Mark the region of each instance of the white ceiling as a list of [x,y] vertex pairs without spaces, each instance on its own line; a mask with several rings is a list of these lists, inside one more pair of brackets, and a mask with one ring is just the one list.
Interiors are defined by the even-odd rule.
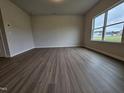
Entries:
[[70,14],[72,15],[75,14],[73,15],[78,14],[82,14],[89,10],[91,8],[99,1],[101,0],[65,0],[61,3],[54,3],[49,0],[10,0],[13,2],[18,5],[18,6],[32,15],[44,15],[55,14],[59,14],[61,15],[66,14],[70,15]]

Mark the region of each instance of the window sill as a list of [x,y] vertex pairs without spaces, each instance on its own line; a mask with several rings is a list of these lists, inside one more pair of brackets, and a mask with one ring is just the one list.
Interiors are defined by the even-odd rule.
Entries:
[[119,44],[124,44],[123,42],[116,42],[104,41],[92,40],[91,41],[91,42],[95,42],[106,43]]

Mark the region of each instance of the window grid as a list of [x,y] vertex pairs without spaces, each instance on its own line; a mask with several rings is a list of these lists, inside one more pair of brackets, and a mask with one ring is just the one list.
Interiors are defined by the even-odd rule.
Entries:
[[[106,40],[104,40],[105,39],[105,31],[107,27],[113,26],[118,24],[123,24],[124,23],[124,21],[121,22],[118,22],[113,24],[109,24],[109,25],[107,25],[107,20],[108,18],[107,17],[108,17],[108,12],[110,9],[107,10],[107,11],[104,12],[101,15],[104,13],[106,14],[104,15],[105,17],[104,17],[104,24],[103,27],[98,27],[98,28],[95,28],[95,19],[96,17],[93,19],[93,22],[92,22],[92,35],[91,35],[91,38],[93,41],[96,41],[96,40],[93,40],[93,33],[94,33],[94,30],[100,29],[100,28],[103,28],[103,32],[102,32],[102,40],[100,40],[100,41],[105,41],[106,42]],[[123,25],[123,33],[122,33],[122,38],[121,38],[122,39],[121,42],[124,42],[124,25]],[[108,40],[107,42],[109,42]],[[112,8],[111,8],[112,9]],[[99,40],[98,41],[99,41]]]

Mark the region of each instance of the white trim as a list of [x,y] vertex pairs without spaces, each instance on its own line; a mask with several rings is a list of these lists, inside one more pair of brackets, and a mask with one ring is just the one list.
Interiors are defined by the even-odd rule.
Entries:
[[3,34],[0,28],[0,33],[2,44],[4,50],[4,54],[3,57],[7,57],[7,54],[4,41],[3,38]]
[[110,53],[100,50],[86,46],[83,46],[90,49],[101,53],[112,57],[116,59],[124,61],[124,58],[119,56],[114,55]]
[[75,47],[81,47],[81,45],[72,45],[70,46],[38,46],[35,48],[62,48]]
[[124,43],[122,42],[116,42],[112,41],[114,42],[110,41],[98,40],[89,40],[92,42],[96,42],[107,43],[120,44]]
[[14,57],[18,55],[28,51],[34,49],[34,47],[31,48],[20,52],[19,53],[11,54],[10,57]]
[[15,54],[11,54],[10,57],[14,57],[18,55],[31,50],[37,48],[63,48],[76,47],[83,47],[80,45],[72,45],[70,46],[44,46],[34,47],[20,52]]

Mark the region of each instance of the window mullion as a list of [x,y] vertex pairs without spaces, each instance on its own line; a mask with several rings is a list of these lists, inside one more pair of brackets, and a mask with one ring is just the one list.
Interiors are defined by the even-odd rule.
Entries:
[[115,24],[106,25],[106,27],[107,27],[120,24],[124,23],[124,20],[123,22],[113,23]]
[[92,25],[92,30],[91,35],[91,39],[93,39],[93,35],[95,26],[95,20],[93,18]]
[[100,27],[99,28],[95,28],[92,30],[100,29],[104,27]]
[[123,44],[124,42],[124,26],[123,24],[123,28],[122,39]]
[[104,25],[103,29],[102,40],[104,41],[105,34],[105,30],[107,25],[107,22],[108,10],[105,14]]

